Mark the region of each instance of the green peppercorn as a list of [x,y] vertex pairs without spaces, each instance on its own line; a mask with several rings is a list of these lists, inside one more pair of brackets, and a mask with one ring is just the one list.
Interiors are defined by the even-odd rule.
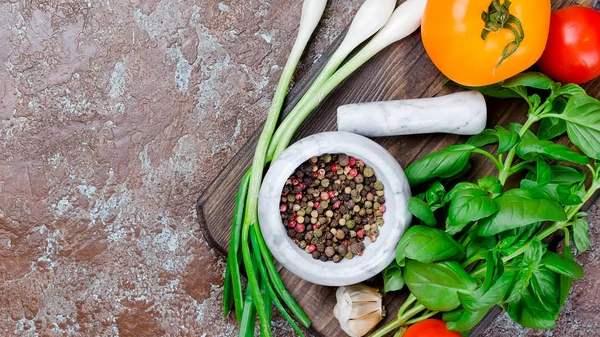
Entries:
[[317,239],[318,238],[322,237],[323,233],[321,229],[318,229],[314,230],[314,235]]
[[321,186],[322,186],[326,188],[328,187],[330,182],[329,179],[325,178],[321,180]]
[[325,213],[326,216],[331,218],[334,215],[332,210],[327,210]]
[[382,190],[380,191],[376,191],[376,195],[380,197],[384,195],[384,191]]
[[302,217],[305,215],[305,211],[301,209],[297,211],[297,216]]
[[346,255],[344,257],[349,260],[351,260],[354,256],[354,254],[352,252],[348,251]]
[[356,185],[356,189],[359,193],[360,192],[364,189],[364,185],[362,184],[357,183]]
[[381,205],[377,202],[376,201],[373,205],[373,208],[378,210],[379,209]]
[[365,208],[369,209],[373,207],[373,203],[367,199],[367,201],[365,201],[364,206]]
[[307,242],[303,240],[299,242],[298,245],[301,249],[303,249],[307,246]]
[[365,167],[363,171],[364,176],[369,178],[373,176],[374,174],[374,169],[370,167]]
[[353,229],[355,226],[355,221],[353,220],[347,220],[346,223],[346,227],[344,228]]
[[384,189],[384,187],[383,183],[379,180],[377,180],[374,184],[374,188],[378,191],[380,191]]
[[322,156],[322,160],[326,163],[327,163],[331,162],[332,158],[333,157],[329,154],[326,154]]

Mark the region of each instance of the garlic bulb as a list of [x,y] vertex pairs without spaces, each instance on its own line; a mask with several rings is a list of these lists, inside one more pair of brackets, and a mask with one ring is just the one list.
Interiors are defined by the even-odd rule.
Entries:
[[337,303],[334,309],[334,316],[340,323],[342,330],[352,337],[361,337],[365,335],[377,325],[382,320],[384,313],[382,303],[382,298],[377,289],[363,284],[354,285],[339,287],[336,292]]

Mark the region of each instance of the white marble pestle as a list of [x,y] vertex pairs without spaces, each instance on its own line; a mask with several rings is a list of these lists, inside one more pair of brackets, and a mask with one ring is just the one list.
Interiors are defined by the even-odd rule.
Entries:
[[340,106],[337,111],[337,118],[338,130],[374,137],[432,133],[449,133],[463,135],[476,135],[485,129],[487,118],[487,109],[485,99],[481,93],[473,91],[464,91],[440,97],[352,104]]

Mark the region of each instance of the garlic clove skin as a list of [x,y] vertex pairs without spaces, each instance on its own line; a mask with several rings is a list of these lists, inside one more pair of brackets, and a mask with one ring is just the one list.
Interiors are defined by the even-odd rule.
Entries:
[[350,285],[352,286],[339,287],[336,292],[337,303],[334,309],[334,315],[338,320],[343,331],[347,333],[350,337],[361,337],[365,335],[377,325],[382,320],[383,316],[382,297],[377,288],[370,287],[363,284]]

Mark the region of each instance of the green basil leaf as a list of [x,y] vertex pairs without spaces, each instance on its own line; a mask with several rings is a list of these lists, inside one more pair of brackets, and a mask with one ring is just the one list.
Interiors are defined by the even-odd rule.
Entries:
[[575,246],[579,252],[583,252],[587,251],[590,247],[589,230],[589,223],[584,219],[577,219],[573,225],[572,232],[573,230],[573,239]]
[[471,311],[460,308],[455,311],[458,317],[454,319],[449,319],[451,316],[444,314],[443,319],[446,323],[446,328],[453,331],[468,331],[472,329],[485,317],[489,310],[475,311]]
[[469,144],[460,144],[451,146],[441,151],[430,154],[408,166],[405,172],[409,181],[411,186],[417,185],[427,181],[433,178],[448,178],[460,173],[467,163],[471,154],[475,147]]
[[[509,130],[514,131],[520,134],[521,131],[523,127],[523,125],[514,122],[509,124]],[[524,135],[523,134],[522,140],[536,140],[538,139],[536,135],[530,130],[527,130]]]
[[535,223],[530,225],[510,230],[504,232],[499,235],[501,240],[497,246],[500,251],[502,255],[507,256],[520,249],[529,241],[541,226],[541,223]]
[[495,248],[498,242],[495,237],[489,237],[485,238],[478,238],[475,240],[471,240],[467,245],[466,249],[466,254],[465,259],[469,259],[476,255],[480,256],[481,259],[485,258],[487,253],[491,250]]
[[582,170],[575,168],[566,166],[555,165],[551,166],[552,170],[552,183],[557,184],[565,185],[569,186],[580,183],[586,179],[586,174]]
[[[571,290],[574,280],[573,278],[561,274],[560,279],[560,289],[559,306],[562,307],[565,303]],[[561,255],[565,260],[575,262],[575,260],[569,243],[566,243],[562,254]]]
[[384,269],[382,273],[384,285],[383,292],[385,293],[393,291],[401,290],[405,285],[400,268],[396,263],[393,263]]
[[465,189],[457,192],[448,209],[448,217],[447,226],[451,227],[456,226],[464,225],[470,222],[476,221],[480,219],[485,218],[497,212],[499,208],[494,200],[488,196],[487,192],[475,188],[471,189]]
[[424,263],[429,263],[439,261],[452,259],[459,260],[463,259],[465,254],[464,248],[453,239],[450,235],[439,229],[423,226],[411,226],[401,238],[397,246],[396,253],[396,260],[399,266],[403,266],[405,258],[415,260]]
[[477,284],[461,267],[456,261],[449,261],[426,264],[417,261],[407,260],[406,265],[403,271],[406,284],[418,301],[430,310],[437,311],[450,311],[456,309],[460,304],[457,291],[467,292],[472,291],[476,288]]
[[537,329],[550,329],[556,327],[555,317],[554,313],[547,311],[544,306],[532,295],[530,290],[528,288],[522,295],[502,306],[513,321],[525,327]]
[[435,216],[431,210],[430,206],[425,202],[415,197],[411,197],[408,206],[408,211],[413,215],[424,222],[426,224],[430,226],[435,226],[437,223]]
[[544,267],[540,267],[534,272],[530,282],[531,293],[544,308],[547,311],[557,316],[560,310],[559,304],[560,290],[560,283],[559,275]]
[[586,93],[584,89],[578,85],[574,84],[565,84],[557,91],[556,95],[559,96],[564,96],[568,98],[569,98],[576,95],[586,95]]
[[525,190],[515,189],[507,192],[495,199],[496,203],[499,207],[499,211],[490,217],[479,222],[479,227],[478,234],[485,237],[492,236],[507,230],[529,225],[541,221],[566,221],[566,216],[563,208],[558,202],[546,199],[535,193]]
[[567,124],[564,120],[553,117],[545,118],[540,122],[539,130],[538,128],[537,134],[538,138],[542,140],[550,140],[557,137],[563,135],[567,130]]
[[459,293],[459,298],[464,308],[470,311],[478,311],[483,310],[487,311],[497,304],[501,304],[505,300],[515,281],[517,274],[515,271],[507,271],[502,274],[491,286],[486,292],[479,296],[475,296],[472,294],[467,294]]
[[533,240],[530,245],[528,249],[526,250],[524,254],[522,263],[524,267],[530,267],[533,269],[537,268],[546,252],[545,246],[538,240]]
[[538,155],[536,168],[537,172],[537,184],[541,186],[542,185],[548,184],[552,179],[552,170],[550,166],[543,157],[544,156],[539,156]]
[[466,189],[470,189],[474,188],[475,189],[479,188],[478,185],[468,182],[461,182],[457,184],[456,183],[455,187],[450,190],[444,197],[444,203],[447,203],[454,199],[457,193],[462,190]]
[[[570,199],[573,195],[568,187],[562,185],[551,183],[546,184],[541,186],[535,181],[525,179],[521,181],[521,188],[529,190],[533,192],[540,193],[545,195],[547,199],[553,200],[559,202],[564,205],[572,204],[570,201]],[[581,200],[578,196],[574,196]]]
[[502,193],[504,188],[502,184],[498,178],[493,176],[488,176],[478,180],[478,186],[482,189],[492,194],[494,194],[498,195]]
[[574,151],[564,145],[554,143],[550,141],[536,140],[523,140],[517,145],[516,152],[519,157],[527,160],[529,154],[533,154],[544,155],[544,157],[554,160],[561,161],[566,161],[584,165],[589,164],[589,158]]
[[547,251],[540,263],[550,270],[559,274],[575,279],[579,279],[583,277],[583,267],[579,265],[576,261],[567,259],[563,256],[553,252]]
[[584,94],[578,94],[571,97],[568,101],[564,112],[560,118],[567,120],[567,133],[572,143],[579,147],[580,150],[588,156],[595,159],[600,159],[600,102],[597,100]]
[[480,133],[469,138],[466,143],[472,145],[476,147],[481,147],[498,142],[499,141],[498,136],[496,130],[489,129],[485,129]]
[[547,76],[541,73],[537,72],[529,72],[516,75],[502,82],[502,86],[508,88],[512,88],[520,86],[533,88],[537,89],[548,90],[554,86],[554,82]]
[[435,181],[426,192],[426,201],[430,206],[433,213],[438,209],[444,206],[443,199],[446,193],[444,186],[438,181]]
[[451,80],[447,80],[444,84],[444,86],[455,86],[477,91],[487,96],[499,98],[521,98],[521,96],[509,88],[505,88],[499,83],[494,84],[486,86],[472,87],[461,85]]
[[518,132],[508,130],[500,126],[496,126],[499,141],[498,154],[501,154],[509,151],[519,140],[519,136]]

